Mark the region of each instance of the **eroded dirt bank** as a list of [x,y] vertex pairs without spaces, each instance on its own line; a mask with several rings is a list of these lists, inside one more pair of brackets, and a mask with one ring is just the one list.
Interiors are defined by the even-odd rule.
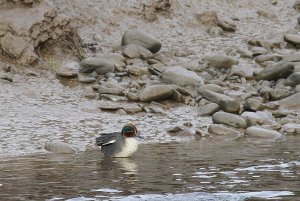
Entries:
[[[228,134],[236,136],[274,139],[289,134],[298,135],[300,127],[299,123],[299,64],[300,58],[297,47],[299,46],[297,1],[281,1],[196,1],[128,1],[65,1],[0,1],[1,19],[0,40],[2,57],[1,62],[1,118],[1,156],[10,156],[43,151],[45,142],[55,140],[66,142],[76,150],[83,151],[93,140],[97,132],[115,131],[120,129],[120,125],[129,121],[135,122],[146,138],[146,142],[164,142],[172,140],[191,140],[198,136],[210,136]],[[140,32],[148,33],[139,37],[139,43],[132,42]],[[129,31],[139,31],[131,35]],[[125,30],[129,33],[124,37]]]

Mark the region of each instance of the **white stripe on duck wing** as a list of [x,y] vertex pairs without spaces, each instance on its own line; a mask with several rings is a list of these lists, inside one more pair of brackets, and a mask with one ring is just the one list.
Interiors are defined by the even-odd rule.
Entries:
[[100,134],[100,136],[96,138],[96,144],[99,146],[103,146],[115,143],[118,136],[119,134],[120,136],[120,132],[115,132],[113,133],[106,133]]

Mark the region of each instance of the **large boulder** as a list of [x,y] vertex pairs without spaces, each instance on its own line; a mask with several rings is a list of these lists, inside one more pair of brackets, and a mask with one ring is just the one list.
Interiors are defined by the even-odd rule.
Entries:
[[291,74],[294,72],[294,64],[290,62],[282,61],[273,66],[270,66],[265,68],[261,71],[255,75],[256,80],[276,80],[282,78],[286,78]]
[[153,53],[155,53],[159,51],[162,45],[158,40],[147,34],[139,31],[133,30],[126,30],[122,38],[122,45],[125,46],[130,44],[134,44],[142,46],[149,50]]
[[143,102],[148,102],[165,99],[168,98],[173,95],[174,91],[174,87],[169,85],[149,85],[151,86],[147,86],[140,92],[139,96],[139,100]]
[[271,115],[265,112],[257,111],[259,112],[244,112],[240,115],[246,120],[248,126],[260,125],[265,124],[275,124],[276,122],[277,121],[273,120]]
[[184,68],[179,66],[174,66],[176,67],[168,67],[165,71],[163,75],[163,79],[167,82],[175,84],[179,86],[180,86],[195,85],[193,86],[203,85],[204,83],[203,79],[196,73],[192,71],[190,71]]
[[237,128],[246,128],[247,125],[245,119],[241,117],[238,115],[233,114],[224,112],[215,112],[212,117],[213,123],[218,124],[222,124],[230,126]]
[[113,70],[114,66],[115,65],[111,62],[109,60],[97,57],[89,57],[85,59],[83,59],[80,63],[80,67],[79,72],[84,73],[92,73],[94,70],[97,74],[101,75],[99,74],[103,75]]
[[280,138],[282,135],[278,132],[274,130],[268,129],[262,127],[254,126],[250,126],[252,127],[248,127],[245,132],[245,136],[253,138],[268,139]]

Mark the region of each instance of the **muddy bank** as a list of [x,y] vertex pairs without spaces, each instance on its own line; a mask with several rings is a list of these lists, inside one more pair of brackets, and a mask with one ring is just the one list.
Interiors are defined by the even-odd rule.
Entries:
[[[40,6],[47,4],[52,9],[41,9],[46,12],[39,15],[41,23],[24,24],[26,34],[20,34],[14,29],[5,28],[1,35],[1,49],[4,57],[21,61],[25,54],[37,62],[32,69],[3,58],[1,65],[1,104],[1,127],[4,132],[3,137],[2,156],[15,155],[43,151],[45,142],[55,140],[67,142],[77,150],[82,152],[93,141],[98,132],[114,131],[121,129],[119,125],[132,120],[146,137],[146,142],[165,142],[175,140],[190,140],[202,136],[229,135],[259,139],[275,139],[290,135],[299,135],[300,122],[299,101],[300,86],[299,79],[299,42],[297,14],[297,4],[293,1],[241,1],[237,2],[191,1],[186,2],[174,1],[146,1],[106,2],[90,1],[83,5],[81,1],[64,1],[56,0],[51,3],[43,1],[28,5],[19,2],[0,7],[3,11],[1,15],[9,16],[17,9],[24,9],[28,15]],[[73,43],[67,50],[53,42],[61,37],[49,30],[56,30],[64,36],[71,25],[77,28],[76,35],[80,39],[68,41]],[[4,23],[18,24],[18,18],[14,21],[4,21]],[[53,9],[52,15],[46,14]],[[16,43],[9,43],[10,39]]]

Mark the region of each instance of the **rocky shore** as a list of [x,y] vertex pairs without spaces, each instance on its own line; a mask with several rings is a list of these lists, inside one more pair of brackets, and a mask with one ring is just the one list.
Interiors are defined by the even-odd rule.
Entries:
[[[152,113],[157,116],[166,112],[168,108],[183,105],[189,105],[197,111],[199,118],[206,117],[211,117],[212,121],[211,125],[200,127],[189,122],[175,127],[171,127],[166,131],[171,135],[209,136],[224,135],[257,139],[275,139],[288,135],[300,135],[300,53],[298,49],[300,45],[299,19],[296,15],[300,9],[300,1],[289,1],[287,5],[275,0],[265,2],[262,9],[254,7],[255,19],[259,25],[259,19],[273,26],[289,21],[293,29],[286,29],[283,25],[272,38],[257,34],[240,38],[243,33],[249,31],[244,29],[246,20],[252,21],[249,16],[239,15],[224,16],[209,8],[203,11],[188,15],[194,19],[183,26],[194,27],[187,31],[186,36],[182,29],[177,30],[173,22],[182,22],[179,14],[197,2],[184,3],[166,0],[154,0],[141,5],[141,8],[130,7],[139,10],[138,14],[132,13],[130,15],[148,24],[153,24],[151,29],[146,31],[132,26],[124,29],[124,22],[120,21],[119,27],[122,31],[113,39],[117,42],[108,47],[88,36],[82,37],[80,49],[85,53],[79,60],[69,55],[67,57],[72,59],[61,59],[53,71],[59,80],[66,82],[75,82],[86,90],[84,94],[86,98],[97,100],[109,100],[99,106],[102,112],[111,112],[121,115],[137,115],[141,113]],[[17,24],[18,20],[14,22],[8,20],[1,23],[2,27],[10,27],[4,29],[0,27],[0,47],[4,60],[0,64],[2,71],[0,72],[1,84],[14,83],[14,74],[18,72],[18,67],[16,63],[30,65],[38,60],[36,66],[44,65],[43,59],[38,57],[37,50],[43,42],[60,39],[61,35],[66,35],[72,32],[71,13],[65,13],[67,5],[62,6],[61,10],[54,9],[52,4],[50,9],[45,9],[41,23],[33,23],[27,26],[26,30],[20,34],[13,26],[5,26],[10,23]],[[166,37],[163,31],[158,35],[156,31],[151,32],[154,28],[165,21],[169,27],[174,26],[172,32],[174,38],[184,43],[189,38],[183,48],[175,46],[170,38],[170,31]],[[30,3],[29,13],[36,9],[40,12],[46,1]],[[2,2],[0,1],[1,16],[7,15],[15,9],[14,4],[3,12]],[[199,34],[206,37],[200,39],[199,45],[210,49],[206,52],[201,48],[197,50],[193,44],[197,43]],[[79,28],[79,35],[87,31],[83,21],[76,21],[83,27]],[[241,2],[241,7],[253,6],[251,2],[246,0]],[[258,32],[263,35],[264,30],[269,34],[268,26],[264,26]],[[191,34],[195,25],[200,31],[196,35]],[[276,13],[275,9],[287,9],[286,12]],[[224,49],[212,50],[219,47],[223,40]],[[113,19],[107,26],[115,27]],[[226,46],[229,39],[232,47]],[[93,26],[103,23],[98,21]],[[51,9],[51,15],[47,12]],[[16,60],[14,64],[11,59]],[[74,6],[79,2],[75,1]],[[127,102],[129,106],[124,106]]]

